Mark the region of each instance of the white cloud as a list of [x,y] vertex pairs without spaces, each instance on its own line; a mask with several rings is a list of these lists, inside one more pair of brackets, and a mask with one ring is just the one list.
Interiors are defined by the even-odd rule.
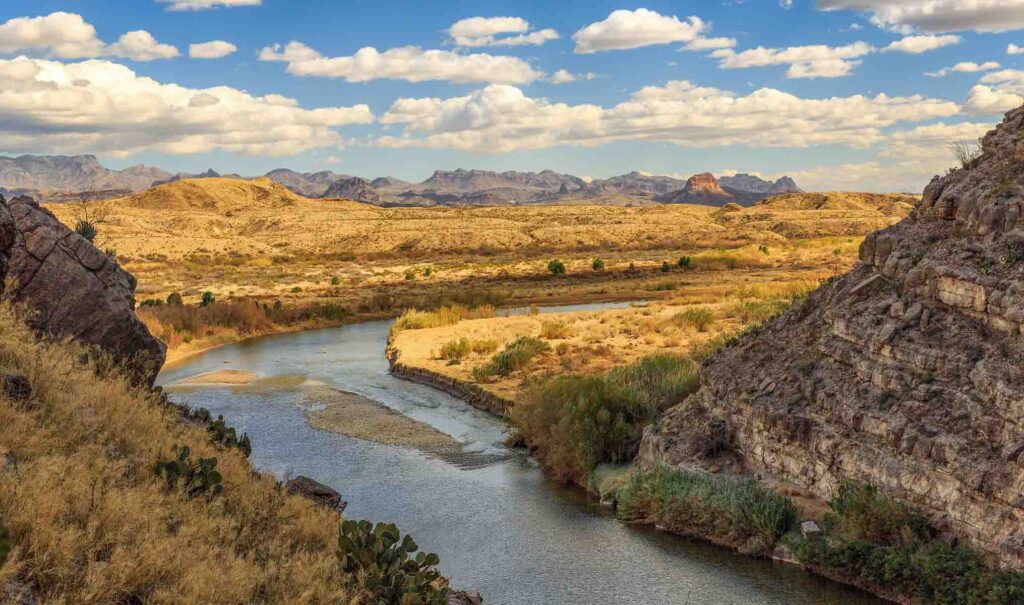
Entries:
[[39,53],[62,59],[93,58],[104,56],[119,57],[139,61],[174,58],[180,54],[174,46],[158,43],[149,32],[142,30],[128,32],[121,36],[116,43],[108,45],[98,38],[94,27],[77,14],[64,12],[55,12],[45,16],[14,18],[0,24],[0,54],[29,53]]
[[939,123],[891,133],[887,140],[877,145],[880,150],[878,159],[864,162],[847,163],[835,166],[820,166],[789,174],[803,187],[810,190],[841,190],[887,192],[906,192],[919,193],[934,175],[943,173],[956,162],[950,149],[952,143],[976,140],[994,127],[994,123],[970,123],[952,124]]
[[1024,47],[1019,46],[1012,43],[1008,45],[1007,54],[1012,55],[1024,55]]
[[986,74],[981,78],[980,83],[971,89],[964,107],[968,111],[979,114],[999,114],[1024,105],[1024,71],[1012,69],[1006,69]]
[[109,46],[104,54],[110,56],[126,58],[137,61],[149,61],[174,58],[180,55],[178,49],[171,45],[159,43],[149,32],[142,30],[128,32],[121,36],[117,42]]
[[863,42],[856,42],[842,47],[831,47],[824,45],[815,45],[784,48],[768,48],[760,47],[743,51],[738,53],[729,49],[715,51],[711,56],[720,60],[719,66],[723,69],[732,69],[780,65],[789,65],[786,76],[790,78],[833,78],[847,76],[861,62],[857,59],[875,51],[875,47]]
[[549,79],[549,81],[555,84],[563,84],[570,83],[582,80],[592,80],[596,78],[596,74],[588,72],[581,74],[574,74],[565,69],[558,69]]
[[262,0],[157,0],[157,2],[171,5],[166,10],[175,11],[196,11],[213,9],[218,8],[229,8],[247,6],[258,6],[262,4]]
[[467,47],[502,46],[541,45],[548,41],[559,39],[559,34],[553,29],[544,29],[530,32],[531,26],[529,22],[521,18],[515,17],[473,17],[459,20],[451,26],[448,31],[451,41],[458,46]]
[[469,82],[528,83],[543,77],[543,73],[533,69],[528,62],[516,57],[480,53],[466,54],[444,50],[426,50],[413,46],[394,48],[383,52],[371,47],[360,48],[354,55],[342,57],[326,57],[302,43],[293,41],[283,47],[276,45],[262,49],[259,55],[260,61],[282,61],[288,63],[287,71],[294,75],[344,79],[350,82],[365,82],[378,79],[390,79],[417,82],[439,80],[463,83]]
[[492,85],[459,98],[404,98],[396,101],[380,122],[404,127],[400,135],[381,137],[375,141],[379,146],[442,148],[478,152],[503,152],[544,148],[560,145],[594,146],[622,140],[660,141],[690,147],[745,145],[756,147],[804,147],[828,143],[864,148],[884,139],[884,129],[901,122],[916,122],[958,114],[956,103],[920,97],[856,96],[809,100],[766,87],[744,96],[716,88],[700,87],[685,81],[673,81],[661,87],[645,87],[631,96],[630,100],[608,108],[592,104],[570,105],[527,96],[518,88],[506,85]]
[[960,62],[951,67],[940,69],[934,72],[926,72],[925,75],[929,77],[944,77],[952,73],[974,73],[995,70],[1001,67],[1000,63],[993,61],[979,63],[967,61],[965,62]]
[[306,109],[299,107],[297,101],[276,95],[257,96],[226,86],[196,89],[139,76],[127,67],[104,60],[90,60],[74,63],[22,57],[0,61],[0,137],[6,150],[13,152],[102,153],[123,156],[145,151],[179,154],[221,151],[255,155],[291,155],[312,149],[342,146],[337,127],[372,122],[373,116],[367,105]]
[[946,46],[959,43],[961,40],[960,36],[954,35],[912,35],[903,38],[890,44],[882,49],[882,52],[901,52],[911,54],[919,54],[940,48]]
[[852,10],[870,13],[872,22],[877,26],[904,32],[918,29],[928,32],[944,32],[972,30],[982,32],[998,32],[1024,29],[1024,0],[817,0],[818,8],[825,11],[842,10]]
[[221,40],[216,40],[207,42],[194,44],[189,45],[189,54],[190,58],[199,59],[215,59],[227,56],[237,51],[237,46],[229,42]]
[[575,33],[572,37],[576,44],[575,49],[576,54],[588,54],[602,51],[632,49],[652,45],[675,43],[684,43],[689,50],[702,50],[735,46],[735,40],[728,38],[719,38],[712,42],[701,42],[703,34],[711,29],[710,25],[696,16],[690,16],[684,21],[675,16],[667,16],[651,10],[641,8],[633,11],[625,10],[615,10],[605,20],[589,24]]

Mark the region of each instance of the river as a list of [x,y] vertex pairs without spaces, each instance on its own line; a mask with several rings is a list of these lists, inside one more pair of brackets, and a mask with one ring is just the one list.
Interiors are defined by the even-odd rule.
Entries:
[[[255,339],[209,351],[163,371],[157,383],[169,385],[200,374],[227,369],[253,371],[263,378],[288,377],[274,388],[246,389],[211,386],[170,389],[174,400],[207,408],[253,439],[252,463],[282,478],[303,474],[339,489],[348,503],[345,518],[394,522],[425,550],[440,554],[442,571],[457,588],[480,590],[487,605],[638,604],[743,605],[862,605],[882,603],[873,597],[804,572],[793,566],[748,558],[708,544],[623,524],[581,492],[547,480],[535,462],[521,452],[503,447],[504,422],[435,389],[392,377],[383,354],[391,321],[381,321]],[[463,455],[447,459],[434,458],[412,449],[377,444],[311,428],[306,421],[299,381],[315,381],[373,399],[449,434],[467,444]],[[546,309],[560,311],[608,308],[592,305]]]

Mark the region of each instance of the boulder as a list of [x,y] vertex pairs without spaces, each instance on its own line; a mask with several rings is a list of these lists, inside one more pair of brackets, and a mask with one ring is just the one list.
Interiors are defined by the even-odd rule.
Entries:
[[135,279],[114,260],[83,237],[66,227],[52,214],[27,197],[18,197],[7,203],[0,203],[0,265],[6,277],[7,296],[15,302],[27,304],[33,312],[29,324],[40,333],[56,338],[70,337],[108,353],[117,362],[129,368],[143,384],[152,384],[165,359],[165,345],[152,336],[134,312]]
[[308,477],[303,476],[299,476],[288,481],[285,485],[288,492],[300,495],[329,508],[341,512],[347,507],[347,502],[344,501],[340,493],[333,489]]
[[451,590],[449,596],[448,605],[482,605],[482,598],[479,592],[473,591],[466,592],[468,591]]
[[31,385],[26,377],[20,374],[7,374],[2,376],[2,384],[5,394],[13,400],[18,401],[23,401],[31,397],[32,391]]

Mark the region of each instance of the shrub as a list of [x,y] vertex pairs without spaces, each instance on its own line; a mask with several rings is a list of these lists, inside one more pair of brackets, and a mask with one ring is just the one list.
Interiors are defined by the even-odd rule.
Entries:
[[669,261],[663,261],[663,262],[661,266],[661,271],[666,273],[671,271],[671,265],[667,262]]
[[573,334],[573,330],[569,323],[563,320],[551,320],[542,322],[541,333],[541,338],[548,340],[553,340],[570,338]]
[[547,266],[549,272],[553,275],[564,275],[566,272],[566,266],[562,261],[558,259],[554,259],[549,262]]
[[76,224],[74,230],[78,234],[90,242],[94,242],[98,234],[98,230],[95,223],[85,219],[79,219]]
[[762,324],[784,313],[789,307],[789,303],[783,300],[767,300],[765,301],[745,301],[738,303],[733,307],[732,312],[742,323],[750,323],[758,325]]
[[705,308],[692,308],[677,314],[674,318],[675,322],[695,328],[699,332],[706,332],[707,330],[714,321],[714,316],[711,311]]
[[797,518],[797,509],[790,499],[750,479],[736,478],[695,471],[685,471],[658,467],[650,471],[641,471],[634,474],[627,485],[618,492],[618,515],[625,521],[659,524],[676,533],[694,535],[735,546],[744,552],[759,553],[770,552],[781,537],[794,526]]
[[396,321],[392,329],[393,331],[434,328],[454,325],[465,319],[488,318],[496,316],[496,311],[492,305],[483,305],[472,309],[459,305],[440,307],[434,311],[419,311],[414,309],[404,312]]
[[168,305],[180,307],[184,305],[183,300],[181,293],[176,292],[169,294],[166,301]]
[[442,358],[447,360],[451,364],[455,364],[460,363],[462,359],[470,353],[471,349],[471,344],[469,338],[464,337],[452,340],[442,345],[440,353]]
[[252,448],[249,436],[245,433],[239,438],[235,429],[227,425],[222,415],[218,415],[216,420],[212,419],[212,415],[207,408],[188,409],[185,414],[185,418],[203,425],[207,428],[212,442],[225,447],[235,447],[247,457],[251,454]]
[[478,340],[474,340],[471,347],[473,352],[479,354],[487,354],[492,353],[500,347],[499,341],[495,339],[482,339]]
[[188,497],[193,498],[205,495],[211,499],[221,493],[223,489],[221,474],[216,470],[217,458],[201,458],[193,460],[190,455],[190,448],[186,446],[179,448],[175,446],[175,456],[168,460],[159,460],[155,467],[156,476],[164,476],[168,488],[173,489],[180,487]]
[[215,298],[212,292],[206,291],[202,294],[199,306],[202,307],[206,307],[210,305],[215,302]]
[[428,277],[432,276],[434,272],[434,268],[432,266],[428,266],[423,269],[422,273],[424,277]]
[[679,268],[686,269],[690,268],[692,263],[692,259],[688,256],[682,256],[677,260],[677,265]]
[[337,276],[332,276],[330,279],[330,285],[335,286],[336,286],[340,285],[341,281],[339,277]]
[[603,271],[605,267],[605,262],[599,258],[595,258],[592,262],[592,269],[595,271]]
[[[551,347],[545,342],[536,338],[524,336],[506,344],[505,349],[493,357],[491,361],[479,370],[481,376],[508,376],[513,372],[526,368],[535,356],[550,351]],[[474,371],[474,377],[478,372]]]
[[302,292],[302,288],[298,286],[294,286],[290,291],[292,293],[298,293]]
[[342,572],[362,577],[362,586],[373,595],[374,602],[383,605],[447,605],[449,593],[447,582],[436,568],[440,561],[436,554],[419,552],[417,545],[409,535],[402,536],[394,524],[344,520],[339,530],[337,554]]
[[600,463],[620,463],[632,460],[637,453],[643,428],[657,419],[663,411],[697,389],[697,366],[687,358],[671,355],[659,355],[646,358],[632,365],[616,369],[604,376],[562,375],[538,382],[528,389],[526,402],[510,410],[510,420],[518,436],[559,480],[584,484],[591,471]]
[[417,275],[417,271],[413,268],[409,267],[404,272],[404,279],[407,281],[411,281],[416,279]]

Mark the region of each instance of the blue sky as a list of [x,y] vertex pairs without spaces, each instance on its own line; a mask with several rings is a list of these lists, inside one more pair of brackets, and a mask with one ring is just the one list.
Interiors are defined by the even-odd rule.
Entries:
[[[435,169],[553,170],[600,178],[634,170],[684,176],[701,171],[791,174],[813,189],[920,190],[930,176],[952,163],[950,142],[976,139],[1024,95],[1024,21],[1024,0],[979,3],[966,0],[792,0],[742,0],[694,2],[531,2],[360,3],[301,0],[132,0],[123,2],[6,0],[0,8],[0,153],[94,153],[112,168],[144,163],[175,171],[197,172],[209,168],[255,176],[276,167],[422,180]],[[217,58],[190,58],[190,45],[223,41],[206,49]]]

